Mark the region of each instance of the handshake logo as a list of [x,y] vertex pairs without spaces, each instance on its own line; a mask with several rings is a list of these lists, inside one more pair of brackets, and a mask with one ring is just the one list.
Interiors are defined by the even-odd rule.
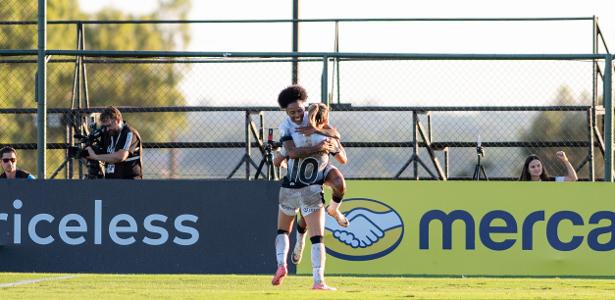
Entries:
[[331,255],[338,258],[349,260],[369,260],[378,258],[388,254],[396,248],[402,240],[404,230],[403,222],[399,214],[391,207],[381,202],[370,199],[364,199],[355,198],[345,200],[342,207],[346,217],[347,217],[351,224],[346,228],[339,226],[333,217],[326,215],[325,229],[331,233],[335,241],[330,240],[327,244],[327,252]]

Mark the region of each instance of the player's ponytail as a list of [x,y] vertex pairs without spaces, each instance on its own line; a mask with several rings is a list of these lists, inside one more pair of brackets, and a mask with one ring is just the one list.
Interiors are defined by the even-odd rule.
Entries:
[[308,112],[308,116],[310,124],[314,127],[318,127],[317,126],[322,124],[328,120],[328,108],[325,104],[321,103],[314,103],[309,105]]

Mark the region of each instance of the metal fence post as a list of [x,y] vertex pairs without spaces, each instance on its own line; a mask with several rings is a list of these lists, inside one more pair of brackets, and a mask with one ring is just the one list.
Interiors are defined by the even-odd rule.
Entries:
[[[298,53],[299,49],[299,20],[298,22],[299,16],[299,0],[293,0],[293,10],[292,33],[292,49],[293,53]],[[298,57],[292,57],[292,84],[298,84],[298,76],[299,70]]]
[[46,61],[45,57],[46,47],[46,0],[38,0],[38,54],[37,61],[38,65],[36,86],[37,94],[37,150],[37,174],[38,178],[42,180],[45,179],[46,173],[46,100]]
[[588,139],[589,143],[587,164],[588,162],[588,176],[590,181],[595,182],[595,166],[594,161],[595,157],[594,148],[595,150],[594,141],[594,127],[593,125],[594,121],[595,107],[591,107],[593,108],[588,109],[587,113],[588,127]]
[[605,56],[605,65],[603,87],[605,112],[604,121],[605,149],[605,175],[604,180],[607,182],[613,182],[613,116],[612,93],[612,67],[613,69],[612,61],[613,57],[610,53]]
[[248,110],[246,110],[245,119],[245,135],[246,151],[245,168],[246,180],[250,180],[250,169],[251,147],[250,127],[251,119],[251,112]]
[[323,60],[323,68],[321,80],[321,102],[327,105],[328,106],[329,105],[328,88],[328,57],[324,55]]

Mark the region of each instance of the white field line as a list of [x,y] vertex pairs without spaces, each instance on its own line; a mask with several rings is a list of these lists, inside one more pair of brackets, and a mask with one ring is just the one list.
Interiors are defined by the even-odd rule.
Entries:
[[24,280],[13,282],[0,284],[0,288],[5,288],[18,286],[20,285],[31,284],[48,281],[62,280],[69,279],[77,277],[78,276],[71,275],[73,276],[66,276],[56,277],[44,278],[36,279]]

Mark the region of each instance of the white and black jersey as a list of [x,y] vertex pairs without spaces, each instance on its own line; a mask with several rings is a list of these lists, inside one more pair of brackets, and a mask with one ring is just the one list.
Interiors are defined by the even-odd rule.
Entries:
[[[282,182],[282,187],[289,188],[300,188],[312,185],[323,185],[327,174],[330,169],[329,164],[329,154],[323,152],[310,155],[311,156],[297,159],[288,158],[288,166],[287,173]],[[295,130],[299,127],[303,127],[307,126],[308,113],[305,113],[302,124],[296,124],[289,118],[285,118],[280,127],[281,142],[292,140],[297,148],[302,147],[307,147],[315,145],[328,138],[319,134],[303,135]]]
[[142,163],[141,159],[142,149],[141,139],[139,133],[133,128],[124,122],[119,134],[112,134],[108,131],[102,136],[101,145],[105,153],[111,154],[121,150],[126,150],[129,154],[127,160],[117,163],[106,163],[105,179],[142,179]]

